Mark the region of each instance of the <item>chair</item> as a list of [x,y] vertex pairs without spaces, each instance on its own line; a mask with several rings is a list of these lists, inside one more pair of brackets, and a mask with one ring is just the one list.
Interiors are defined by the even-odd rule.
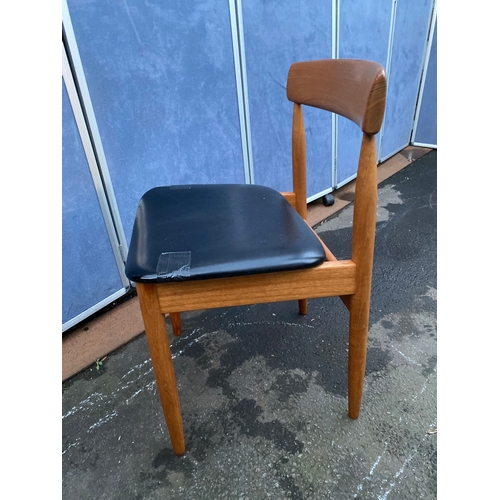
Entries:
[[[280,193],[269,188],[255,185],[199,185],[156,187],[146,193],[139,203],[126,264],[126,275],[136,286],[161,403],[175,454],[182,455],[185,451],[180,405],[164,315],[169,314],[174,335],[181,335],[180,312],[261,303],[298,300],[299,314],[306,314],[308,298],[339,296],[350,311],[348,369],[348,415],[354,419],[359,418],[365,369],[377,202],[376,134],[380,131],[385,108],[386,82],[384,69],[377,63],[359,60],[336,59],[294,63],[289,69],[286,98],[293,102],[292,143],[293,192]],[[307,223],[306,186],[306,149],[302,105],[308,105],[342,115],[357,124],[363,133],[357,174],[352,235],[351,260],[337,260]]]

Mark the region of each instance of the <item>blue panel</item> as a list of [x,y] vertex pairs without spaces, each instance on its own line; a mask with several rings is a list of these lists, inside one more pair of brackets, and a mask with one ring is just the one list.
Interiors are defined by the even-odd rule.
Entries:
[[85,155],[65,86],[63,81],[62,108],[62,179],[63,183],[62,202],[62,317],[63,324],[105,299],[123,287],[117,268]]
[[100,0],[68,0],[69,9],[119,209],[126,235],[130,237],[136,206],[141,195],[152,186],[189,183],[218,183],[245,182],[228,2],[204,0],[127,0],[123,2],[104,2]]
[[[339,58],[365,59],[374,61],[386,68],[391,24],[392,0],[382,0],[375,2],[371,0],[341,1],[339,19]],[[356,125],[340,116],[338,120],[337,147],[337,185],[356,174],[362,133]]]
[[437,21],[436,21],[427,70],[424,88],[417,126],[415,134],[415,142],[424,144],[437,146]]
[[381,157],[385,158],[394,154],[409,144],[413,125],[426,43],[430,24],[430,16],[432,0],[422,0],[418,2],[411,0],[398,0],[397,6],[387,100],[387,105],[382,142],[382,152]]
[[[286,99],[286,84],[289,67],[294,62],[306,60],[332,58],[331,1],[302,2],[295,0],[284,2],[268,2],[264,0],[242,1],[246,64],[255,183],[268,186],[281,191],[292,190],[291,149],[291,131],[293,104]],[[304,107],[304,116],[306,131],[308,172],[307,193],[310,197],[332,187],[332,141],[331,114],[320,110]]]

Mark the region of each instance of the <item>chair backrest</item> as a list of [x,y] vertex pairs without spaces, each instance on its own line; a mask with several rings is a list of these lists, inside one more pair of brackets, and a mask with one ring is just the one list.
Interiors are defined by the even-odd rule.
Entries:
[[347,59],[329,59],[294,63],[289,69],[287,85],[287,97],[290,101],[323,109],[344,116],[355,123],[367,134],[375,134],[379,132],[382,124],[384,114],[386,98],[386,83],[385,70],[380,64],[371,61]]
[[292,130],[292,154],[293,188],[295,196],[295,209],[307,221],[306,186],[306,141],[302,109],[303,104],[326,110],[343,116],[357,124],[363,131],[357,172],[352,230],[352,247],[351,260],[357,264],[357,281],[363,280],[368,288],[371,280],[377,205],[377,175],[376,134],[380,131],[384,117],[387,88],[385,70],[380,64],[371,61],[347,59],[330,59],[294,63],[289,69],[287,85],[287,98],[294,103]]
[[294,103],[292,131],[292,154],[293,188],[295,195],[294,206],[302,217],[307,220],[306,187],[306,142],[302,110],[301,105],[303,104],[326,110],[348,118],[360,127],[364,135],[360,155],[360,163],[358,167],[358,180],[363,181],[366,159],[370,158],[372,164],[375,142],[371,140],[380,130],[384,116],[387,90],[385,71],[381,65],[372,61],[348,59],[327,59],[293,63],[289,70],[287,82],[287,98]]

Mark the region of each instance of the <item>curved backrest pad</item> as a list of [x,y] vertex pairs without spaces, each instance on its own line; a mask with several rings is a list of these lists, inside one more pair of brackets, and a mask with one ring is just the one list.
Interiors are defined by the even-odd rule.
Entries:
[[321,264],[325,259],[325,252],[320,242],[311,229],[281,194],[269,188],[256,185],[189,185],[152,188],[140,200],[133,231],[125,271],[130,280],[138,282],[156,282],[236,276],[306,268]]
[[371,61],[348,59],[327,59],[321,60],[295,63],[290,67],[287,84],[287,98],[291,101],[323,109],[343,116],[353,121],[367,134],[375,134],[379,132],[382,124],[385,109],[386,95],[386,81],[385,70],[380,64]]

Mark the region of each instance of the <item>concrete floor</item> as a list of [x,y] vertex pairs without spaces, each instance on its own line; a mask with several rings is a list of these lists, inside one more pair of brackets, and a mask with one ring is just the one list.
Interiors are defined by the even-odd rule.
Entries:
[[[63,499],[265,499],[345,499],[435,499],[437,494],[436,339],[436,173],[437,151],[429,152],[380,184],[372,302],[365,388],[361,417],[354,422],[347,417],[346,381],[348,312],[338,298],[310,300],[308,316],[299,317],[296,303],[280,303],[183,314],[183,336],[171,339],[185,429],[187,452],[182,458],[173,455],[159,402],[146,341],[143,333],[109,355],[100,367],[83,370],[63,383]],[[347,205],[316,228],[337,258],[348,258],[353,205]]]

